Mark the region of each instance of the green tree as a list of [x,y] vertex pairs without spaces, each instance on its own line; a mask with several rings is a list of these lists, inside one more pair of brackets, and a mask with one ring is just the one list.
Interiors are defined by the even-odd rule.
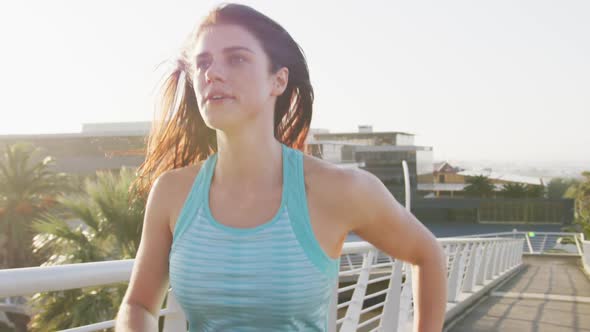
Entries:
[[501,192],[502,196],[506,197],[507,198],[524,198],[527,194],[527,188],[524,184],[518,183],[508,183],[503,185]]
[[[140,241],[146,199],[139,197],[133,197],[129,189],[135,177],[134,170],[123,167],[119,174],[108,172],[97,172],[97,179],[87,179],[84,185],[85,193],[61,197],[60,202],[67,213],[67,217],[51,213],[45,213],[34,222],[33,226],[39,233],[35,238],[35,253],[50,258],[42,265],[54,265],[126,259],[134,258]],[[30,301],[35,313],[32,318],[31,327],[33,331],[59,330],[114,319],[127,287],[127,282],[111,286],[94,287],[55,292],[47,292],[35,294]]]
[[530,198],[543,198],[545,197],[545,193],[546,191],[544,186],[542,185],[527,185],[525,186],[526,194],[525,192],[525,197]]
[[7,145],[0,160],[0,268],[16,268],[39,265],[32,254],[32,240],[34,233],[30,227],[32,220],[55,205],[57,196],[71,190],[66,173],[57,173],[51,170],[55,160],[48,156],[39,161],[41,153],[40,149],[28,143],[17,143],[11,145]]
[[480,176],[467,177],[466,181],[467,185],[464,189],[465,195],[469,197],[491,197],[494,192],[494,185],[488,177],[482,175],[478,175]]
[[570,178],[554,178],[547,184],[547,194],[548,198],[553,199],[558,199],[563,198],[568,188],[575,184],[579,183],[580,181],[576,179]]
[[590,238],[590,171],[582,172],[583,179],[569,187],[565,194],[565,197],[574,199],[575,204],[574,221],[575,224],[579,225],[586,238]]

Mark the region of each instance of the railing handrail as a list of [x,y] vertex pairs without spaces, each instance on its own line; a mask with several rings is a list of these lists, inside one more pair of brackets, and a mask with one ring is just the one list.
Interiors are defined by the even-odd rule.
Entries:
[[[477,237],[498,238],[508,238],[523,237],[526,241],[527,254],[536,255],[548,255],[546,254],[556,255],[577,256],[584,257],[584,237],[583,233],[573,232],[548,232],[526,231],[514,231],[510,232],[503,232],[467,235],[462,237],[472,239]],[[575,248],[575,252],[570,251],[573,249],[561,248],[556,248],[555,243],[559,243],[561,246],[561,241],[558,241],[559,238],[573,238]],[[558,249],[562,252],[556,252],[551,249]],[[548,238],[554,238],[548,241]]]
[[[412,307],[411,270],[409,264],[387,257],[388,263],[379,262],[380,251],[367,241],[345,242],[343,247],[341,259],[346,257],[349,264],[340,267],[351,269],[338,272],[340,277],[356,276],[352,301],[339,303],[338,307],[348,306],[345,317],[336,319],[336,305],[331,305],[329,331],[335,331],[337,324],[342,324],[343,330],[355,330],[380,319],[381,328],[394,331],[402,330],[411,323]],[[500,279],[506,277],[508,272],[512,271],[521,264],[522,249],[525,239],[491,238],[443,238],[438,240],[449,258],[448,302],[447,318],[457,314],[464,303],[479,296]],[[135,259],[124,260],[0,270],[0,297],[27,295],[40,292],[72,289],[95,286],[105,286],[110,284],[129,281]],[[381,314],[363,322],[359,320],[361,313],[367,311],[361,307],[365,299],[373,296],[366,293],[369,283],[390,279],[389,285],[386,291],[388,299]],[[169,299],[168,307],[159,309],[160,316],[166,315],[164,331],[175,331],[184,327],[186,319],[169,288],[168,293]],[[96,323],[67,330],[79,332],[94,331],[114,326],[114,320]],[[390,275],[370,279],[372,266],[392,266]],[[358,262],[350,267],[350,258],[360,253],[362,261],[361,267],[357,268]],[[347,286],[335,290],[332,296],[332,302],[337,301],[338,295],[352,286]],[[459,297],[465,293],[468,297]],[[403,283],[402,274],[406,276]]]
[[[58,291],[88,287],[99,286],[128,281],[135,259],[126,259],[97,262],[81,263],[47,266],[9,269],[0,270],[0,297],[19,296],[49,291]],[[362,254],[377,248],[367,241],[345,242],[342,249],[342,255],[353,254]],[[443,245],[447,243],[451,244],[493,241],[510,241],[510,239],[500,238],[471,238],[467,239],[453,238],[442,238],[437,240]],[[34,283],[30,279],[34,277]]]
[[[131,271],[134,263],[134,259],[128,259],[124,260],[118,260],[48,266],[8,269],[0,270],[0,297],[28,295],[40,292],[65,290],[104,285],[121,282],[128,281],[130,277]],[[34,278],[34,282],[30,281]]]
[[[457,237],[464,237],[468,238],[472,237],[485,236],[507,235],[518,234],[527,234],[530,232],[541,235],[556,235],[573,236],[578,235],[584,233],[572,232],[549,232],[527,231],[520,231],[512,232],[514,231],[511,231],[507,232],[484,233],[466,235],[456,236]],[[443,239],[445,238],[440,238]]]

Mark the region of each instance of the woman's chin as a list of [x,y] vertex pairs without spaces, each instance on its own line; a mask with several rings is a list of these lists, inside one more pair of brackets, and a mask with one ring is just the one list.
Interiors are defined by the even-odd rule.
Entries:
[[228,102],[224,103],[216,104],[207,104],[203,109],[204,113],[203,116],[208,117],[216,117],[220,116],[222,117],[235,113],[238,108],[236,105]]
[[218,130],[224,131],[228,131],[232,128],[239,127],[240,125],[240,121],[237,117],[233,116],[226,116],[219,114],[211,114],[217,112],[212,112],[207,114],[204,119],[205,123],[211,128]]
[[232,117],[233,113],[235,113],[233,109],[229,107],[208,107],[203,110],[202,114],[203,118],[209,120],[207,121],[217,122],[219,121],[224,122],[229,120],[227,119]]

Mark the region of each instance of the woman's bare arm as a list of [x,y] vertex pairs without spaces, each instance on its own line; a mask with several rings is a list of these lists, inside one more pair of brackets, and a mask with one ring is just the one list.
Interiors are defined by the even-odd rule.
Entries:
[[378,178],[372,174],[361,170],[347,170],[339,182],[347,187],[335,188],[342,194],[342,199],[349,203],[341,205],[346,208],[348,215],[352,216],[350,229],[356,234],[390,256],[412,264],[415,309],[414,320],[414,331],[425,332],[438,332],[442,330],[445,314],[447,294],[447,270],[445,253],[434,235],[418,220],[400,204]]
[[174,172],[166,172],[156,179],[151,189],[147,199],[141,239],[135,260],[128,288],[117,314],[115,330],[119,332],[146,331],[158,331],[158,314],[167,291],[169,282],[168,269],[168,256],[172,241],[172,235],[169,227],[171,190],[174,188],[173,183]]
[[158,331],[158,319],[150,312],[145,308],[139,305],[123,302],[120,307],[117,316],[115,331],[120,332],[150,331]]

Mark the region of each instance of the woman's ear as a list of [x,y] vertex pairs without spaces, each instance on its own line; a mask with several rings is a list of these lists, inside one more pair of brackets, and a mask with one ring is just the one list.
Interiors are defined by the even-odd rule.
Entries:
[[282,95],[286,88],[288,84],[288,79],[289,71],[287,67],[281,67],[274,75],[275,79],[274,80],[272,92],[273,97],[274,96],[278,96]]

